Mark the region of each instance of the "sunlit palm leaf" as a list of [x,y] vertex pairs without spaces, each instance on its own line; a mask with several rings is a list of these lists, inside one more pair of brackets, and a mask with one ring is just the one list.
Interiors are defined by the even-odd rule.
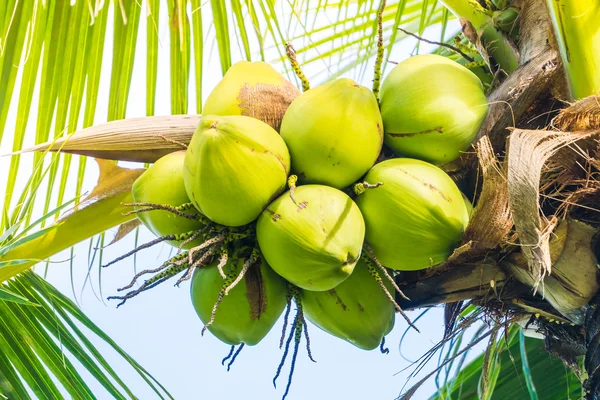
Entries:
[[[523,344],[520,339],[520,330],[515,326],[511,330],[508,341],[508,348],[500,343],[496,360],[495,384],[491,390],[490,395],[492,400],[508,399],[515,400],[535,400],[530,390],[534,386],[538,399],[551,400],[579,399],[581,395],[581,385],[579,380],[572,371],[565,366],[560,360],[552,357],[545,349],[543,340],[524,337]],[[482,354],[459,371],[455,377],[447,382],[430,400],[475,400],[480,398],[481,375],[483,368],[484,355]],[[505,341],[501,334],[498,340]]]
[[[171,398],[167,391],[84,315],[70,300],[33,272],[28,271],[11,279],[0,279],[5,282],[0,285],[0,394],[10,399],[30,399],[32,394],[38,399],[60,399],[67,398],[90,399],[98,398],[96,393],[91,391],[89,378],[85,379],[79,373],[86,369],[112,398],[124,399],[137,397],[96,348],[94,343],[104,342],[139,375],[159,398]],[[10,253],[11,249],[27,245],[57,228],[53,226],[43,229],[37,229],[41,223],[59,213],[74,202],[70,201],[47,214],[25,227],[24,214],[0,236],[0,255]],[[20,263],[27,264],[28,259],[9,263],[0,262],[0,273],[10,268],[18,267]],[[22,196],[26,204],[30,203],[33,196]]]
[[30,302],[26,298],[19,295],[11,291],[6,288],[0,287],[0,301],[13,302],[15,302],[21,304],[35,304]]
[[[76,207],[65,213],[61,219],[47,228],[28,233],[39,224],[56,215],[72,202],[66,203],[49,212],[33,223],[21,229],[25,217],[22,213],[0,238],[0,262],[4,264],[0,270],[0,282],[5,281],[35,264],[48,258],[55,254],[97,234],[101,234],[106,230],[135,218],[126,212],[130,210],[121,204],[132,202],[131,186],[145,169],[124,169],[107,160],[98,160],[100,172],[98,183],[92,192]],[[32,194],[22,197],[24,204],[31,204]],[[24,210],[30,209],[27,205]]]
[[94,342],[104,342],[126,362],[146,383],[159,398],[172,398],[164,388],[145,370],[124,352],[68,299],[44,280],[32,272],[28,272],[3,284],[0,288],[24,299],[35,306],[21,304],[0,299],[0,392],[11,399],[32,399],[25,386],[35,394],[35,398],[52,400],[66,398],[89,399],[98,398],[99,394],[92,392],[86,380],[76,371],[87,370],[112,398],[123,399],[137,397],[96,348]]

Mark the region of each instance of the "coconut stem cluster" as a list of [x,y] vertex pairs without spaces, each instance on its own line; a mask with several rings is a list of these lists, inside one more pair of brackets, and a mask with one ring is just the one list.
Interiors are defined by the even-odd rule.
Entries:
[[[303,83],[304,94],[264,62],[234,64],[208,98],[201,121],[186,151],[169,154],[152,165],[134,184],[132,211],[158,238],[115,260],[121,260],[140,250],[165,241],[179,249],[177,254],[159,267],[140,272],[120,291],[129,290],[125,295],[112,297],[123,302],[181,273],[177,286],[189,279],[192,303],[203,325],[202,334],[208,331],[231,347],[228,368],[245,345],[255,346],[269,333],[281,315],[285,315],[280,346],[284,352],[273,382],[279,377],[294,341],[289,377],[283,398],[288,395],[300,343],[304,335],[308,356],[312,360],[307,320],[330,334],[365,350],[383,349],[384,338],[394,326],[396,312],[400,313],[411,327],[418,331],[394,298],[406,298],[393,278],[399,272],[425,269],[444,262],[460,242],[470,217],[460,189],[442,169],[434,165],[453,161],[467,150],[488,109],[480,80],[465,68],[438,56],[415,56],[395,66],[382,84],[380,105],[377,98],[383,54],[382,13],[386,3],[380,2],[378,55],[373,91],[348,78],[339,78],[311,89],[296,60],[292,45],[286,47],[293,69]],[[384,145],[401,157],[378,162]],[[131,290],[140,278],[154,273],[137,289]],[[293,304],[297,313],[290,324],[289,319]]]
[[295,74],[301,82],[302,86],[302,91],[305,92],[310,89],[310,85],[309,81],[303,72],[297,60],[296,56],[296,52],[291,42],[286,42],[286,54],[289,60],[293,70]]
[[291,329],[288,336],[280,363],[277,368],[276,374],[273,379],[273,384],[276,389],[276,382],[281,373],[283,367],[287,358],[292,340],[294,340],[294,345],[288,378],[285,391],[282,397],[283,400],[287,397],[290,389],[296,361],[300,344],[302,339],[303,333],[306,341],[306,348],[308,356],[311,361],[316,362],[313,358],[310,346],[310,338],[308,332],[308,326],[305,319],[300,289],[292,285],[288,285],[288,303],[284,320],[284,325],[282,335],[280,342],[280,350],[285,339],[286,329],[288,322],[288,318],[291,307],[291,298],[295,302],[297,309],[295,317],[291,325]]
[[385,9],[386,5],[386,0],[381,0],[377,16],[377,51],[374,69],[374,75],[372,91],[374,94],[377,100],[379,100],[379,95],[381,79],[381,73],[383,61],[384,53],[383,26],[383,13]]

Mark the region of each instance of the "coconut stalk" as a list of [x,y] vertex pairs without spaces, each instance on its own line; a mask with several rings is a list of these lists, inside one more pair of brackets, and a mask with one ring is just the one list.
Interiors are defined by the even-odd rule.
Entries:
[[[576,220],[564,220],[553,233],[553,237],[550,243],[550,253],[552,260],[552,274],[545,277],[538,290],[540,295],[560,313],[574,323],[579,324],[583,323],[585,307],[598,291],[598,261],[591,248],[592,241],[597,229]],[[532,288],[537,287],[537,281],[533,272],[526,268],[527,262],[522,253],[514,253],[502,265],[504,269],[509,271],[521,282]]]
[[580,99],[600,92],[600,35],[598,29],[598,21],[600,21],[600,9],[597,0],[546,0],[554,32],[568,81],[571,95],[573,99]]
[[522,252],[513,253],[506,259],[496,263],[489,259],[466,263],[428,275],[406,274],[398,278],[398,284],[409,300],[398,295],[396,300],[405,309],[409,310],[424,307],[467,300],[471,300],[476,304],[491,306],[495,303],[502,304],[502,307],[526,314],[538,313],[549,318],[571,322],[578,325],[582,324],[587,306],[600,287],[598,283],[598,260],[591,248],[592,242],[597,229],[576,220],[567,219],[562,222],[553,233],[553,238],[550,242],[550,249],[553,261],[552,274],[545,277],[535,294],[533,289],[537,283],[534,273],[528,270],[526,258]]
[[501,69],[508,74],[512,73],[519,65],[519,58],[518,53],[511,41],[499,30],[495,26],[493,22],[491,12],[486,11],[476,0],[442,0],[441,2],[455,15],[462,20],[468,21],[475,32],[471,32],[469,26],[461,21],[465,35],[478,47],[484,59],[488,59],[487,55],[491,56]]
[[413,310],[424,307],[475,299],[483,299],[497,291],[512,297],[524,291],[522,286],[515,289],[514,284],[509,292],[503,290],[507,280],[506,274],[495,264],[489,262],[464,264],[458,268],[429,276],[422,279],[412,279],[416,274],[411,277],[401,276],[397,277],[397,283],[408,299],[396,294],[396,301],[405,310]]

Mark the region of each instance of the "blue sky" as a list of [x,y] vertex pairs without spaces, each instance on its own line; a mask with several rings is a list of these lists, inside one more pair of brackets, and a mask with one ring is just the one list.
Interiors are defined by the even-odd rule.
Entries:
[[[129,282],[135,269],[132,258],[102,270],[100,279],[97,263],[92,269],[86,287],[82,290],[88,271],[88,241],[75,247],[73,278],[75,292],[72,288],[69,262],[49,264],[47,279],[65,294],[77,300],[88,316],[167,387],[176,399],[231,399],[243,396],[250,399],[280,399],[286,383],[289,364],[285,367],[276,391],[271,382],[282,354],[278,347],[282,323],[281,319],[265,340],[255,347],[246,347],[229,373],[220,363],[230,348],[207,333],[201,338],[202,324],[193,310],[189,296],[189,282],[178,289],[168,282],[132,300],[117,310],[114,302],[98,301],[101,286],[103,298],[115,294],[117,288]],[[366,352],[310,326],[312,349],[317,364],[310,362],[304,350],[300,350],[291,392],[287,399],[393,399],[398,395],[412,369],[398,373],[410,365],[399,353],[399,341],[407,326],[401,318],[397,318],[395,329],[387,338],[388,355],[380,354],[378,350]],[[414,361],[440,339],[443,331],[443,311],[436,307],[417,323],[421,333],[409,332],[401,348],[405,357]],[[170,114],[168,43],[168,23],[164,6],[160,18],[162,47],[160,55],[156,115]],[[142,50],[136,60],[127,117],[145,116],[145,105],[139,94],[145,91],[145,62],[143,34],[139,35],[138,48]],[[156,266],[169,255],[169,248],[167,244],[142,252],[137,258],[137,270]],[[219,60],[215,49],[205,67],[205,98],[221,76]],[[142,400],[155,398],[126,366],[121,365],[122,376],[130,383]],[[133,234],[104,251],[104,260],[108,261],[131,249],[133,245]],[[12,145],[10,137],[16,121],[16,102],[12,102],[5,139],[0,145],[0,155],[9,152]],[[101,87],[108,88],[112,38],[107,40]],[[397,62],[408,56],[414,45],[414,41],[407,41],[404,45],[396,47],[391,58]],[[100,92],[96,122],[105,122],[108,90]],[[84,187],[85,191],[91,191],[97,178],[96,164],[90,161]],[[434,390],[434,381],[428,381],[415,399],[426,399]],[[32,156],[24,155],[21,177],[28,177]],[[33,144],[34,124],[30,122],[25,146]],[[9,157],[0,157],[0,171],[8,171]],[[31,120],[35,122],[38,96],[37,89],[33,101]],[[109,399],[108,395],[99,386],[94,386],[98,399]],[[143,228],[140,232],[140,243],[154,238]],[[0,172],[0,191],[5,187],[6,174]],[[69,251],[56,256],[54,260],[69,259]],[[371,86],[369,73],[361,84]],[[70,193],[74,192],[74,179],[69,182]],[[190,110],[196,109],[192,95],[190,101]],[[119,358],[111,354],[109,360],[118,362]],[[423,372],[428,372],[436,363],[432,362]],[[108,38],[113,34],[109,21]],[[140,22],[144,33],[145,17]],[[38,272],[43,273],[43,267],[36,267]],[[409,313],[414,319],[419,313]],[[353,70],[346,75],[353,78]]]

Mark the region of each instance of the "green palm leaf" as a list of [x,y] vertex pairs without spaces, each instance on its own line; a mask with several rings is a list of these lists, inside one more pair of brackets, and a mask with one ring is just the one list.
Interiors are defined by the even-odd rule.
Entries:
[[13,302],[14,302],[22,304],[34,304],[30,302],[26,298],[19,295],[5,288],[0,288],[0,301]]
[[151,375],[132,359],[78,309],[74,303],[33,272],[26,272],[0,286],[0,293],[10,293],[25,302],[7,301],[0,298],[0,392],[12,399],[31,399],[25,385],[40,399],[60,399],[67,398],[90,399],[97,398],[97,394],[93,393],[85,380],[78,371],[87,370],[112,398],[123,399],[137,397],[95,346],[93,342],[104,342],[126,362],[147,384],[159,398],[173,398]]
[[[487,394],[491,400],[509,399],[516,400],[533,400],[537,399],[552,400],[579,399],[581,395],[581,384],[577,376],[558,359],[551,356],[545,349],[543,340],[525,337],[517,326],[513,326],[510,330],[509,337],[505,339],[501,334],[498,339],[495,348],[497,353],[494,357],[494,365],[490,374],[494,375],[495,381]],[[484,359],[486,355],[482,354],[459,370],[455,377],[444,384],[429,400],[479,400]]]
[[[0,287],[0,393],[10,399],[30,399],[32,394],[38,399],[54,399],[71,398],[92,399],[97,398],[88,385],[89,379],[84,379],[80,373],[85,370],[115,399],[137,398],[134,393],[96,347],[95,343],[104,342],[139,375],[159,398],[170,398],[169,394],[153,377],[131,358],[76,307],[74,303],[35,273],[28,271],[7,280]],[[43,229],[35,230],[45,219],[50,218],[72,203],[72,200],[45,215],[27,226],[23,227],[24,220],[23,216],[0,236],[0,254],[9,253],[12,249],[34,243],[41,237],[58,229],[55,225]],[[14,260],[10,262],[0,262],[0,270],[31,264],[30,260]],[[25,202],[32,200],[30,195]]]

